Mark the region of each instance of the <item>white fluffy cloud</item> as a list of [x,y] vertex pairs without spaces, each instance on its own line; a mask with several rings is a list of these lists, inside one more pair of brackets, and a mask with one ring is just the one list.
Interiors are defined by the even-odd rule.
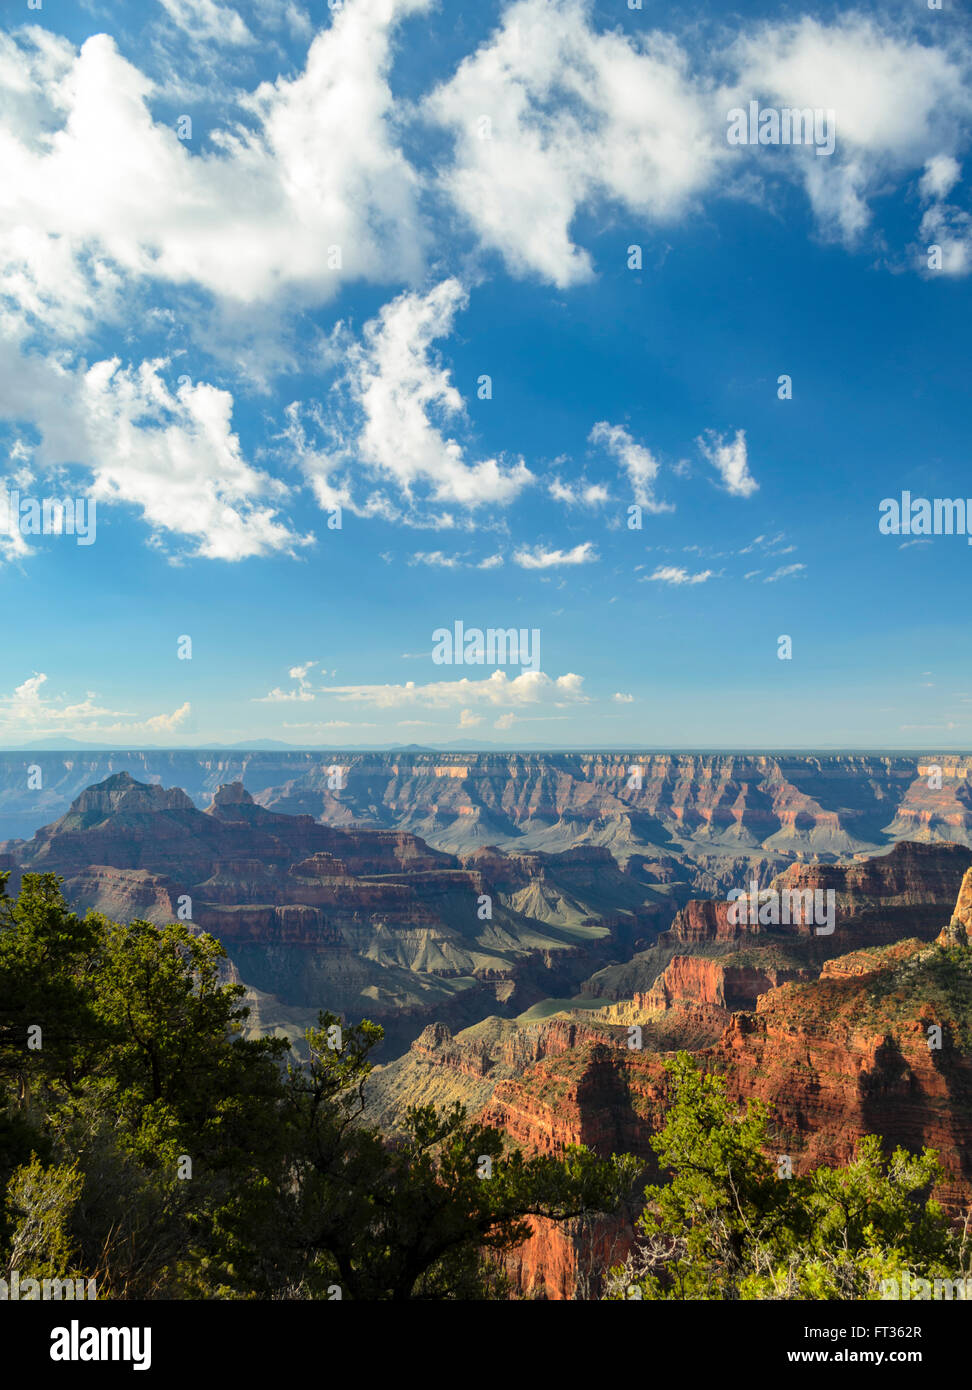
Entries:
[[786,163],[774,162],[802,178],[820,223],[845,239],[854,240],[872,219],[869,199],[929,161],[951,156],[967,137],[972,108],[968,46],[943,34],[939,43],[923,43],[899,21],[884,21],[852,12],[829,24],[806,16],[795,22],[767,23],[735,40],[729,55],[738,75],[725,97],[728,105],[755,98],[766,104],[831,109],[836,117],[836,153],[830,157],[816,157],[811,147],[788,150]]
[[941,254],[939,270],[948,275],[961,276],[972,270],[972,216],[964,210],[943,202],[935,204],[926,211],[920,224],[919,233],[923,243],[928,243],[927,248],[923,246],[921,254],[923,260],[933,254],[932,247],[938,247]]
[[572,673],[553,678],[540,671],[524,671],[512,678],[504,671],[496,670],[488,677],[481,679],[464,678],[452,681],[441,681],[420,685],[410,681],[404,684],[364,685],[325,687],[321,693],[335,695],[339,700],[360,702],[382,708],[393,708],[413,704],[423,704],[440,708],[459,705],[464,707],[477,703],[501,706],[531,705],[547,701],[558,704],[584,702],[583,677]]
[[952,155],[937,155],[926,162],[925,168],[919,183],[919,192],[923,198],[938,200],[944,199],[961,177],[961,165]]
[[247,462],[232,426],[233,396],[206,383],[182,382],[174,391],[162,375],[169,364],[160,360],[126,368],[115,358],[72,370],[55,357],[43,358],[34,354],[21,357],[0,337],[0,418],[33,423],[42,435],[34,462],[49,470],[68,464],[82,465],[91,473],[83,491],[98,503],[123,503],[135,506],[157,537],[166,534],[190,540],[193,555],[232,561],[279,550],[291,550],[308,539],[297,536],[276,510],[289,493],[284,484]]
[[523,547],[514,552],[513,559],[516,564],[525,569],[544,569],[585,564],[594,562],[599,558],[592,542],[582,542],[569,550],[557,549],[549,549],[539,546],[533,548]]
[[[416,103],[398,98],[391,86],[398,25],[430,8],[432,0],[345,0],[312,38],[304,11],[284,0],[242,20],[228,0],[160,0],[157,13],[195,39],[245,47],[266,18],[308,38],[307,58],[293,71],[238,94],[221,123],[180,140],[154,79],[103,33],[77,45],[35,24],[0,37],[0,418],[41,435],[34,461],[40,469],[79,465],[90,471],[92,496],[134,505],[156,534],[188,538],[190,553],[229,560],[295,548],[303,542],[283,513],[289,489],[247,458],[234,428],[234,398],[199,379],[175,389],[177,370],[156,360],[157,345],[120,356],[117,331],[166,322],[200,350],[216,351],[213,323],[242,325],[238,360],[263,363],[267,377],[287,354],[270,343],[287,314],[323,304],[351,280],[413,287],[452,239],[450,204],[509,269],[566,288],[594,274],[579,231],[587,214],[648,228],[689,218],[708,196],[748,190],[758,200],[778,177],[802,181],[821,225],[852,242],[869,226],[876,196],[905,186],[918,194],[916,259],[934,242],[949,276],[972,272],[972,219],[958,194],[972,116],[969,42],[942,24],[931,42],[907,20],[842,13],[832,20],[770,21],[723,34],[719,52],[642,27],[605,30],[590,0],[516,0],[503,9],[494,31],[438,88]],[[293,404],[285,438],[321,504],[442,530],[468,524],[472,510],[511,503],[534,479],[522,457],[494,455],[470,446],[462,398],[435,347],[466,303],[466,289],[451,275],[426,292],[400,291],[362,329],[333,345],[347,354],[337,419]],[[807,149],[730,149],[725,141],[726,108],[749,100],[834,110],[838,145],[832,158]],[[616,460],[640,505],[656,512],[657,460],[623,427],[600,421],[590,437]],[[702,444],[728,493],[744,498],[756,490],[742,433]],[[568,550],[520,547],[515,562],[538,570],[596,559],[589,543]],[[547,491],[568,505],[595,507],[610,499],[605,485],[557,481]],[[442,166],[405,156],[430,125],[451,140]],[[0,556],[26,553],[22,536],[0,535]]]
[[[451,333],[455,314],[467,305],[467,293],[458,280],[450,277],[424,294],[405,292],[384,306],[356,340],[340,325],[334,341],[343,349],[346,371],[340,385],[344,406],[344,418],[321,420],[329,446],[317,449],[308,444],[296,410],[292,414],[291,440],[299,454],[305,472],[322,506],[344,505],[362,513],[397,519],[428,504],[448,503],[467,508],[510,503],[533,479],[522,458],[508,463],[494,457],[473,459],[448,430],[465,422],[465,404],[448,371],[433,351],[433,342]],[[366,498],[361,496],[361,483],[374,488]]]
[[70,702],[65,697],[45,698],[43,688],[49,679],[45,672],[37,672],[15,688],[11,695],[0,695],[0,732],[3,736],[40,737],[51,735],[79,734],[109,737],[147,734],[154,735],[171,735],[185,724],[191,713],[191,705],[187,702],[171,713],[160,713],[140,720],[130,712],[115,710],[97,703],[96,695],[89,692],[83,700]]
[[194,41],[239,46],[252,44],[255,40],[240,15],[230,7],[216,3],[216,0],[159,0],[170,19]]
[[534,272],[561,288],[585,280],[593,273],[589,254],[572,240],[572,225],[579,211],[597,201],[616,201],[642,218],[658,221],[678,217],[711,178],[719,150],[705,105],[689,76],[687,56],[674,41],[656,32],[633,40],[617,32],[598,33],[589,25],[589,6],[580,0],[520,0],[506,8],[498,30],[425,102],[426,114],[454,135],[455,159],[442,175],[443,187],[486,246],[498,252],[514,272]]
[[759,485],[749,472],[748,459],[745,431],[737,430],[734,438],[728,443],[723,436],[710,431],[698,440],[700,450],[720,475],[725,490],[734,496],[747,497],[757,490]]
[[317,662],[307,662],[290,668],[289,677],[297,683],[290,691],[275,686],[266,696],[253,698],[255,703],[272,703],[309,702],[315,698],[315,692],[310,685],[309,674]]
[[[781,177],[802,181],[821,227],[852,242],[871,222],[871,199],[907,178],[930,159],[953,157],[968,137],[972,105],[969,47],[949,32],[928,44],[903,19],[881,19],[852,12],[832,20],[771,21],[720,35],[712,50],[691,55],[675,39],[656,30],[628,35],[594,29],[586,0],[519,0],[504,11],[497,30],[425,101],[425,114],[454,137],[453,160],[441,174],[441,185],[484,246],[499,254],[514,274],[533,273],[562,288],[593,275],[590,253],[576,241],[575,222],[584,210],[620,208],[650,226],[688,216],[705,196],[732,191],[766,201],[770,182]],[[790,147],[774,159],[764,147],[731,151],[726,142],[727,112],[749,102],[835,111],[838,147],[833,157],[819,158],[810,147]]]
[[672,505],[658,501],[654,495],[654,484],[659,468],[658,462],[647,448],[636,443],[628,431],[621,426],[602,421],[595,424],[589,435],[590,442],[602,445],[615,460],[627,476],[636,503],[649,512],[656,513],[675,510]]
[[[0,39],[0,289],[43,332],[76,339],[79,327],[130,313],[130,285],[203,290],[225,306],[300,308],[327,300],[349,279],[411,284],[422,271],[435,238],[422,186],[434,182],[510,269],[565,287],[593,274],[591,256],[575,239],[579,212],[618,209],[642,223],[677,220],[738,179],[742,159],[751,182],[786,174],[803,180],[820,221],[851,239],[869,223],[871,196],[923,169],[939,169],[967,144],[972,108],[968,45],[944,32],[938,43],[921,42],[904,23],[849,14],[832,21],[769,22],[723,38],[718,67],[704,51],[693,55],[661,31],[600,32],[586,0],[518,0],[506,8],[495,32],[416,108],[396,98],[390,82],[398,24],[430,7],[431,0],[346,0],[310,42],[303,69],[239,94],[226,122],[183,141],[152,113],[160,89],[105,33],[91,36],[80,47],[32,24]],[[751,98],[834,109],[839,143],[832,159],[794,148],[775,160],[764,149],[730,151],[725,142],[726,106]],[[251,32],[231,5],[213,0],[162,0],[163,12],[192,34],[240,46]],[[421,173],[402,151],[405,126],[416,134],[418,119],[437,123],[455,138],[445,166]],[[340,247],[341,269],[328,254]]]
[[[393,26],[402,15],[428,7],[429,0],[350,0],[311,43],[304,70],[240,96],[240,121],[185,142],[151,115],[152,80],[119,53],[113,38],[101,33],[86,40],[79,50],[33,26],[0,43],[0,75],[15,74],[12,91],[0,106],[0,222],[0,274],[24,307],[51,329],[69,312],[108,311],[118,277],[196,287],[238,304],[331,298],[344,276],[398,282],[420,271],[426,245],[416,207],[417,177],[396,143],[392,95],[387,84]],[[224,7],[168,0],[170,11],[194,23],[218,25]],[[340,247],[342,267],[337,270],[327,248]],[[229,34],[245,33],[230,21]]]
[[[135,505],[155,532],[191,538],[191,554],[230,560],[292,548],[303,541],[277,511],[289,488],[247,461],[232,425],[233,397],[201,381],[173,388],[160,361],[125,363],[113,352],[89,354],[90,366],[72,357],[80,341],[118,323],[133,324],[143,290],[171,298],[185,288],[210,294],[228,313],[322,302],[348,277],[400,282],[421,271],[426,244],[416,206],[418,179],[396,144],[392,96],[387,83],[393,28],[401,16],[426,8],[430,0],[350,0],[311,43],[304,69],[239,97],[240,120],[184,141],[152,115],[153,81],[100,33],[79,48],[35,25],[0,40],[0,418],[39,431],[38,468],[81,465],[92,471],[91,496]],[[171,18],[195,31],[219,30],[228,42],[243,43],[249,31],[233,10],[209,0],[201,5],[165,0]],[[208,346],[204,316],[189,311],[178,318]],[[19,548],[16,536],[0,540],[7,557]],[[174,317],[164,298],[157,313]],[[328,248],[340,247],[340,270]]]
[[548,484],[547,492],[551,497],[570,506],[582,506],[593,508],[610,501],[610,491],[602,484],[589,484],[585,482],[574,484],[563,482],[560,478],[556,478]]
[[937,247],[940,257],[940,265],[936,268],[947,275],[963,275],[972,270],[972,216],[964,210],[946,202],[947,197],[961,177],[961,167],[955,157],[940,155],[928,161],[919,184],[919,193],[922,201],[928,204],[919,228],[919,235],[924,245],[923,254],[930,264],[931,247]]

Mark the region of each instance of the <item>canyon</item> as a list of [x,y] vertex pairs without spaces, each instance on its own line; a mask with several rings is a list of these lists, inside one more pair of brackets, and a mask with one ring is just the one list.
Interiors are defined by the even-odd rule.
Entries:
[[[891,854],[862,863],[794,866],[778,882],[831,885],[840,905],[834,935],[817,938],[799,927],[730,928],[726,902],[690,901],[649,949],[592,975],[579,995],[540,1018],[485,1022],[457,1034],[442,1026],[426,1029],[405,1055],[376,1072],[369,1088],[369,1116],[393,1132],[406,1106],[432,1093],[440,1105],[457,1099],[529,1153],[557,1153],[581,1143],[602,1154],[628,1152],[643,1158],[649,1178],[658,1178],[651,1140],[661,1127],[669,1104],[665,1060],[681,1049],[724,1078],[730,1096],[741,1108],[750,1097],[767,1102],[774,1117],[774,1154],[786,1153],[798,1174],[821,1164],[846,1164],[863,1134],[880,1134],[888,1147],[935,1148],[946,1175],[935,1196],[956,1217],[972,1204],[972,856],[963,846],[899,843]],[[509,1264],[519,1293],[543,1299],[595,1295],[610,1262],[619,1263],[635,1239],[636,1208],[615,1218],[563,1226],[540,1222]]]
[[[779,861],[793,856],[831,858],[884,848],[899,839],[972,844],[972,759],[961,755],[672,753],[634,749],[622,752],[356,752],[338,749],[327,752],[164,749],[117,752],[75,751],[0,752],[0,838],[26,838],[64,813],[84,788],[125,770],[139,782],[183,788],[197,809],[206,809],[220,785],[241,781],[259,805],[281,812],[308,814],[321,822],[411,830],[436,848],[454,852],[492,844],[544,850],[571,848],[581,842],[605,845],[619,861],[638,853],[755,854]],[[342,768],[340,790],[328,769]]]
[[[127,765],[74,789],[94,766],[131,755],[16,755],[50,760],[33,795],[59,813],[0,844],[0,863],[14,892],[24,872],[57,872],[71,904],[121,920],[182,921],[219,937],[226,951],[225,977],[245,986],[250,1033],[285,1033],[297,1046],[320,1008],[381,1023],[387,1036],[365,1090],[365,1118],[394,1137],[409,1105],[461,1103],[528,1153],[554,1153],[581,1143],[604,1155],[629,1151],[657,1176],[652,1145],[669,1105],[666,1060],[681,1049],[724,1077],[732,1100],[762,1099],[773,1108],[775,1151],[789,1155],[796,1173],[849,1159],[861,1134],[939,1152],[946,1175],[937,1196],[953,1215],[972,1203],[972,851],[966,760],[867,755],[797,756],[401,753],[348,757],[340,790],[327,785],[336,755],[142,753],[143,781]],[[635,1207],[615,1217],[558,1225],[539,1221],[509,1265],[518,1292],[537,1299],[596,1296],[607,1267],[622,1260],[634,1237]],[[766,893],[833,894],[834,931],[823,935],[803,921],[733,920],[727,895],[754,882]],[[2,804],[9,821],[23,815],[23,797],[4,754]],[[185,787],[162,783],[175,764],[191,774]],[[945,790],[928,788],[934,766]]]
[[219,787],[205,811],[199,811],[183,790],[138,782],[126,771],[82,791],[65,814],[29,839],[0,843],[0,867],[10,871],[12,893],[25,872],[53,872],[63,877],[65,895],[77,910],[98,910],[123,923],[140,917],[159,924],[178,919],[218,936],[227,951],[227,977],[246,985],[256,1031],[283,1031],[297,1043],[320,1009],[376,1020],[386,1029],[385,1051],[404,1048],[429,1020],[441,1018],[459,1028],[492,1013],[515,1015],[552,994],[573,994],[597,962],[607,961],[671,920],[671,896],[635,873],[624,873],[605,848],[587,845],[555,853],[506,854],[492,848],[458,856],[430,847],[409,831],[323,826],[308,815],[279,813],[258,805],[239,781]]

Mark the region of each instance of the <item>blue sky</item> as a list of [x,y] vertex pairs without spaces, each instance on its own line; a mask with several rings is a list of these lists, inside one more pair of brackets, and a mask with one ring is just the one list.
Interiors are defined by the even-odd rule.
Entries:
[[[403,742],[722,747],[968,748],[972,723],[967,537],[880,535],[881,499],[971,497],[967,406],[972,236],[967,184],[972,106],[969,36],[957,8],[694,10],[533,0],[475,7],[410,0],[349,0],[340,8],[188,1],[70,7],[48,0],[1,37],[0,151],[11,174],[0,197],[0,486],[23,497],[96,499],[96,539],[31,534],[0,511],[0,586],[7,618],[0,669],[0,747],[59,737],[135,746],[267,739],[331,746]],[[750,103],[831,111],[837,135],[832,157],[807,145],[730,147],[726,113]],[[435,665],[432,632],[454,625],[540,630],[540,668]]]

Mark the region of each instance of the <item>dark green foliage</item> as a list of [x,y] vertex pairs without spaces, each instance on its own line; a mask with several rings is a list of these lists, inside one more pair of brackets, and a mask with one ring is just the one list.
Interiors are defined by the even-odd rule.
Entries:
[[646,1190],[647,1203],[639,1223],[644,1240],[625,1266],[612,1271],[609,1297],[673,1300],[796,1299],[832,1300],[881,1298],[882,1280],[899,1279],[905,1270],[914,1276],[956,1278],[969,1273],[969,1250],[929,1193],[942,1174],[933,1152],[912,1155],[900,1148],[886,1156],[876,1135],[860,1140],[855,1160],[845,1168],[819,1168],[805,1176],[781,1176],[782,1168],[765,1155],[772,1150],[769,1112],[762,1103],[750,1101],[743,1113],[736,1113],[718,1076],[703,1074],[684,1052],[668,1063],[673,1095],[665,1126],[653,1143],[670,1181]]
[[580,1148],[558,1159],[506,1154],[497,1132],[468,1122],[461,1107],[439,1116],[429,1107],[410,1114],[405,1139],[394,1146],[360,1123],[362,1088],[382,1029],[366,1021],[352,1028],[326,1013],[308,1034],[310,1064],[294,1065],[285,1039],[246,1040],[242,987],[220,983],[221,945],[179,923],[160,928],[139,920],[122,927],[93,914],[82,920],[68,910],[54,875],[25,875],[18,899],[0,896],[0,1264],[24,1277],[96,1277],[101,1297],[435,1298],[502,1297],[507,1289],[498,1257],[527,1237],[530,1214],[561,1218],[613,1208],[631,1187],[637,1169],[631,1160],[599,1161]]

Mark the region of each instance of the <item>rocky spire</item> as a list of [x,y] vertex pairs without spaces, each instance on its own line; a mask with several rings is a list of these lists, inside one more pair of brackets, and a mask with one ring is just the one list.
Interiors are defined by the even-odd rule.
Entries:
[[972,867],[965,874],[959,892],[953,916],[948,926],[944,928],[937,939],[937,944],[943,947],[960,945],[965,946],[970,944],[969,936],[972,931]]
[[254,804],[252,796],[246,790],[242,781],[233,781],[235,782],[220,785],[215,793],[212,805],[216,807],[245,804],[250,805]]

